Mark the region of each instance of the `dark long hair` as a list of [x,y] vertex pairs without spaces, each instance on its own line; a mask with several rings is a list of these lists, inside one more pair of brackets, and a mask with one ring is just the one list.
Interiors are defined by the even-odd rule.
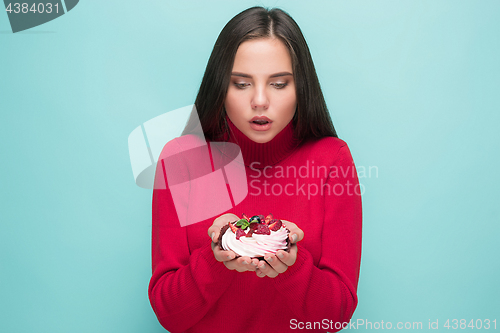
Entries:
[[[299,27],[292,17],[283,10],[276,8],[270,10],[260,6],[256,6],[245,10],[234,17],[227,23],[220,33],[210,56],[195,102],[196,109],[206,140],[211,141],[221,138],[229,130],[225,115],[224,104],[236,53],[240,44],[251,39],[266,38],[277,38],[282,41],[289,51],[292,61],[293,73],[296,87],[297,105],[297,110],[292,120],[295,131],[295,136],[300,140],[330,136],[337,137],[337,135],[326,105],[308,46]],[[182,134],[188,134],[196,125],[192,114]]]

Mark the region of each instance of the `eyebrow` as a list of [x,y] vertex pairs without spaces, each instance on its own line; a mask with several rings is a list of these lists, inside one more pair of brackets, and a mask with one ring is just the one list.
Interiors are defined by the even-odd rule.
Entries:
[[[292,73],[288,72],[280,72],[271,75],[270,78],[280,77],[282,76],[293,75]],[[235,76],[236,76],[248,78],[252,78],[252,76],[248,74],[236,72],[234,72],[230,75]]]

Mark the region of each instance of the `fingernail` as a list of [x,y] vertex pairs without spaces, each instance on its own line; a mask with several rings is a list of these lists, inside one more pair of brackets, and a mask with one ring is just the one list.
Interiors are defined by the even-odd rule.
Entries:
[[248,264],[248,262],[244,260],[242,263],[246,265]]
[[261,267],[260,265],[260,269],[265,269],[266,265],[264,264],[263,263]]
[[298,237],[297,234],[294,234],[292,237],[292,242],[295,243]]
[[212,232],[211,237],[212,241],[214,241],[215,232]]
[[251,265],[256,266],[257,266],[252,260]]
[[264,259],[268,262],[272,262],[273,261],[272,257],[268,257],[270,258],[266,258]]
[[283,258],[284,256],[285,255],[281,252],[277,255],[279,258]]
[[231,255],[227,255],[227,259],[232,259]]

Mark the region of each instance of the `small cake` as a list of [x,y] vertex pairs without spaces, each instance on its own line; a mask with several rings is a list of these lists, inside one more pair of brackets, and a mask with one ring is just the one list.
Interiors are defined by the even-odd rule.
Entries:
[[272,213],[265,217],[262,215],[256,215],[249,218],[243,213],[242,219],[233,222],[229,222],[221,228],[218,243],[223,250],[230,250],[236,253],[236,257],[245,256],[262,259],[267,254],[271,253],[274,254],[279,250],[283,250],[289,252],[290,246],[289,231],[280,219],[274,219]]

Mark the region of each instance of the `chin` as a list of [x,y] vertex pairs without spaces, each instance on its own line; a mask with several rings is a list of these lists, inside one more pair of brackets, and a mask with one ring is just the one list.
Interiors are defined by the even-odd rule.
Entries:
[[272,140],[251,140],[257,143],[266,143]]
[[271,135],[267,135],[265,136],[255,136],[249,137],[251,140],[257,143],[266,143],[272,140],[273,139],[275,135],[269,136]]

